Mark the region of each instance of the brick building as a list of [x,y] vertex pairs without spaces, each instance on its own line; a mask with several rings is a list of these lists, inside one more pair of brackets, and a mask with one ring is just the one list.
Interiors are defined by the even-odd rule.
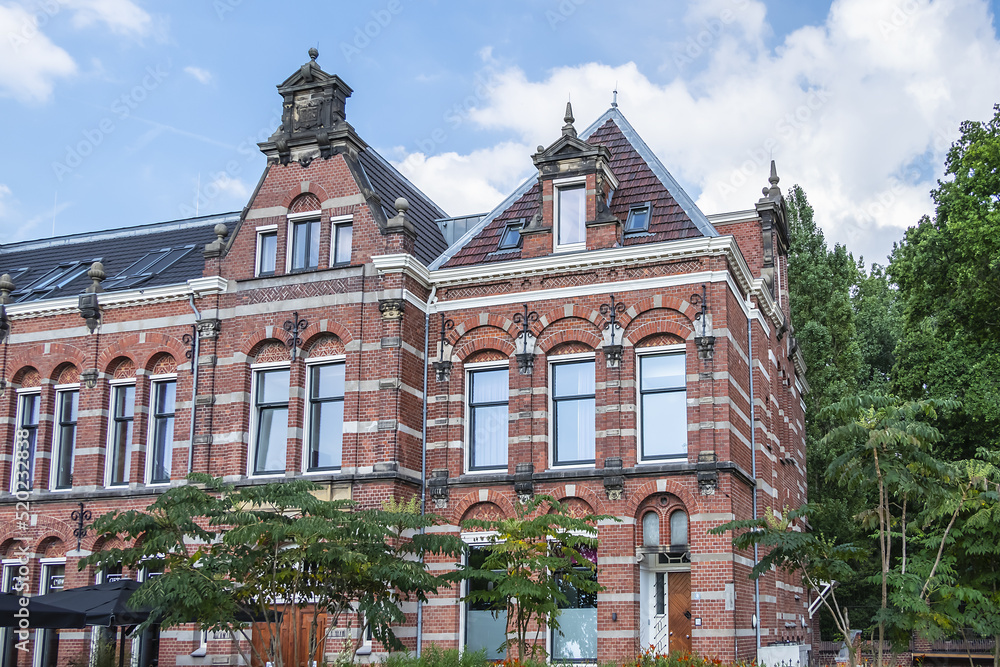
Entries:
[[[282,125],[261,147],[268,164],[243,212],[0,246],[0,289],[9,331],[2,347],[0,544],[6,588],[28,554],[31,592],[91,584],[98,574],[76,568],[78,558],[107,546],[88,533],[77,548],[72,512],[144,507],[193,469],[246,484],[303,476],[322,484],[330,496],[375,506],[387,498],[420,496],[457,533],[464,518],[511,515],[520,496],[549,493],[579,511],[613,515],[622,521],[599,526],[598,570],[605,591],[565,611],[565,635],[545,639],[554,659],[604,662],[648,647],[695,650],[724,658],[754,656],[757,644],[810,640],[804,593],[796,577],[772,571],[755,586],[747,577],[755,555],[732,550],[729,537],[708,535],[713,525],[804,502],[803,367],[788,320],[786,209],[773,166],[769,186],[746,210],[709,216],[702,213],[614,106],[580,133],[568,104],[561,131],[553,118],[553,142],[530,156],[538,171],[489,214],[450,218],[363,141],[346,120],[347,84],[321,70],[313,57],[277,88],[283,99]],[[419,611],[422,643],[493,648],[499,621],[460,602],[458,591],[443,592]],[[159,665],[235,664],[227,643],[181,627],[159,634]],[[90,631],[40,632],[20,667],[59,665],[89,649]],[[13,444],[19,431],[30,449],[31,522],[17,522]],[[397,634],[412,647],[417,642],[417,608]],[[474,559],[485,536],[463,532]]]

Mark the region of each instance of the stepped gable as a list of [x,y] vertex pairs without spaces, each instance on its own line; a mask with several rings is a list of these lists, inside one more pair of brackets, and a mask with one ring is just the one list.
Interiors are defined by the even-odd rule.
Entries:
[[[644,152],[655,158],[617,109],[612,109],[581,135],[589,144],[605,146],[611,153],[610,168],[621,183],[611,199],[610,212],[624,222],[631,207],[651,202],[652,214],[648,232],[624,235],[624,245],[628,246],[718,234],[660,163],[653,166],[639,152]],[[524,192],[511,203],[485,218],[485,227],[457,241],[450,255],[438,260],[433,268],[447,268],[521,259],[521,249],[498,250],[501,235],[508,222],[523,218],[526,224],[538,210],[539,200],[537,179],[533,178],[523,184],[514,194]],[[673,196],[664,179],[676,188],[678,197]],[[659,177],[654,169],[664,172],[664,178]],[[677,200],[681,199],[688,205],[683,207]],[[636,137],[631,142],[626,132]]]

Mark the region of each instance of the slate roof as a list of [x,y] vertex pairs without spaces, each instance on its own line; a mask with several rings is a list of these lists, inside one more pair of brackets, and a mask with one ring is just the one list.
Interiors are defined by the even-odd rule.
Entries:
[[[630,207],[648,202],[652,203],[652,214],[648,232],[625,236],[625,246],[703,236],[717,236],[718,232],[638,135],[617,108],[611,108],[579,136],[590,144],[606,146],[611,154],[610,168],[621,183],[612,198],[610,211],[624,222]],[[501,234],[508,222],[524,218],[526,223],[538,210],[539,199],[537,178],[532,176],[480,223],[455,243],[431,265],[432,269],[514,260],[520,258],[520,249],[498,251]]]
[[129,227],[0,245],[0,274],[10,273],[16,287],[10,298],[16,303],[80,295],[91,282],[86,273],[94,261],[102,261],[107,276],[101,286],[109,292],[156,287],[182,283],[203,276],[204,258],[202,252],[205,245],[216,238],[212,228],[222,221],[232,230],[241,215],[237,212],[147,225]]
[[410,206],[407,215],[416,226],[417,232],[414,254],[423,264],[428,265],[440,255],[448,246],[436,220],[448,217],[446,213],[375,151],[369,147],[359,153],[359,159],[373,189],[381,199],[386,217],[394,217],[397,213],[393,204],[398,197],[405,197]]

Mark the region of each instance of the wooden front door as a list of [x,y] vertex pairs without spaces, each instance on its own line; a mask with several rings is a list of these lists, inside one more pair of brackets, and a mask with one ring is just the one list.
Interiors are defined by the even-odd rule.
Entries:
[[667,583],[669,642],[669,648],[671,652],[678,651],[684,653],[690,652],[692,647],[691,634],[692,629],[691,612],[691,572],[668,572],[667,577]]
[[323,663],[324,649],[322,640],[326,627],[326,615],[319,614],[316,630],[318,644],[313,656],[309,659],[310,630],[313,619],[312,609],[307,608],[287,613],[282,617],[277,638],[272,634],[273,624],[257,623],[253,625],[252,641],[254,648],[251,653],[251,667],[280,667],[276,663],[268,664],[264,662],[271,659],[266,656],[271,656],[277,661],[279,643],[281,657],[284,663],[282,667],[311,667],[310,660],[319,665]]

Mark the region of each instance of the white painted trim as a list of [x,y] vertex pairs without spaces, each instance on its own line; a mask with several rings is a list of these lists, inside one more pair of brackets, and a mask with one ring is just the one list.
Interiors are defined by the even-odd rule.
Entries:
[[111,470],[113,458],[113,454],[115,407],[115,400],[117,392],[129,386],[133,388],[132,436],[126,444],[127,453],[126,458],[130,459],[131,455],[134,455],[133,444],[135,437],[135,400],[138,395],[135,378],[125,380],[114,380],[110,382],[111,389],[107,413],[107,430],[105,446],[103,487],[108,488],[128,488],[131,481],[130,476],[131,460],[129,467],[125,472],[126,478],[122,484],[111,484]]
[[322,209],[314,210],[296,213],[288,213],[286,217],[290,221],[298,221],[312,219],[319,219],[322,215]]
[[[250,364],[251,373],[250,410],[248,422],[248,445],[246,469],[246,474],[249,479],[284,477],[288,469],[288,463],[287,428],[285,436],[285,470],[278,472],[254,473],[256,458],[256,444],[257,435],[256,428],[258,407],[257,402],[257,389],[259,373],[277,370],[289,370],[289,383],[291,379],[290,369],[290,361]],[[286,409],[290,414],[291,392],[291,386],[289,385],[289,392],[288,405]]]
[[759,215],[755,209],[715,213],[706,216],[712,225],[720,224],[724,225],[739,222],[747,222],[759,220]]
[[254,277],[261,276],[262,252],[263,248],[261,240],[264,235],[270,236],[273,232],[275,239],[275,256],[274,261],[276,270],[277,268],[277,224],[273,224],[256,228],[255,263]]
[[[344,432],[342,419],[341,428],[341,465],[336,468],[326,468],[309,471],[310,433],[311,412],[310,405],[310,397],[311,387],[310,374],[313,367],[318,366],[340,364],[345,366],[344,391],[344,405],[346,406],[347,383],[346,370],[346,355],[331,355],[313,359],[306,359],[305,364],[303,402],[303,430],[301,442],[301,468],[302,474],[319,474],[342,470],[343,466],[343,440]],[[251,394],[251,403],[254,398]]]
[[[154,487],[168,486],[172,480],[155,483],[151,481],[152,465],[152,447],[154,441],[156,385],[168,382],[175,382],[175,390],[174,421],[175,428],[178,404],[177,397],[177,374],[164,374],[150,377],[149,390],[149,403],[147,417],[147,433],[145,450],[144,473],[143,479],[146,485]],[[176,441],[176,429],[173,441],[166,443],[166,447],[171,451],[171,467],[172,469],[174,444]]]
[[[553,189],[551,203],[553,215],[552,235],[553,253],[580,251],[586,249],[586,219],[587,191],[586,176],[553,179]],[[583,241],[563,244],[559,242],[559,237],[561,225],[559,202],[560,191],[580,189],[581,184],[583,192],[583,218],[581,222]]]
[[[463,364],[465,379],[463,403],[464,421],[463,429],[464,433],[463,442],[463,470],[468,474],[495,474],[502,470],[506,473],[509,465],[510,449],[509,441],[510,433],[510,382],[509,359],[502,361],[476,362],[469,364]],[[507,447],[507,461],[502,469],[500,467],[475,470],[471,469],[471,456],[472,452],[471,441],[472,437],[471,430],[471,375],[477,371],[502,370],[507,371],[508,381],[507,418],[505,422],[507,429],[507,435],[505,439]]]
[[[546,355],[548,366],[547,370],[548,374],[547,400],[548,416],[548,453],[547,470],[593,469],[596,464],[596,441],[597,437],[596,420],[596,408],[597,404],[596,397],[597,390],[596,373],[596,352],[588,352],[559,355]],[[595,376],[594,383],[595,423],[594,428],[595,444],[595,462],[589,463],[556,464],[556,459],[554,451],[556,445],[555,432],[554,390],[555,374],[552,366],[582,361],[592,361],[594,365]]]
[[[49,450],[50,460],[50,470],[48,490],[52,492],[67,492],[73,489],[72,477],[75,466],[76,445],[79,433],[79,384],[70,384],[66,385],[56,385],[54,398],[51,445]],[[73,391],[78,392],[78,401],[77,418],[74,428],[74,439],[70,467],[71,484],[69,488],[61,489],[56,489],[56,478],[59,465],[58,445],[60,430],[59,424],[60,420],[60,405],[59,394]],[[37,440],[36,442],[36,453],[37,451]]]
[[687,435],[687,399],[688,398],[686,344],[674,344],[645,348],[637,348],[635,366],[636,381],[633,389],[636,408],[636,455],[637,465],[681,461],[687,459],[687,451],[682,455],[670,457],[643,458],[643,433],[641,385],[641,358],[652,356],[679,356],[683,359],[685,366],[683,375],[685,386],[684,394],[685,398],[685,418],[684,431]]

